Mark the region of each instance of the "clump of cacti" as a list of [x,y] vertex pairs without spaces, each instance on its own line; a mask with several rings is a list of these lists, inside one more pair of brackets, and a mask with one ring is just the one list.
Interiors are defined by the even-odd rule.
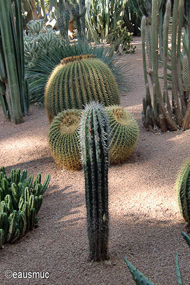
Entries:
[[83,165],[85,180],[85,191],[87,214],[87,228],[89,243],[89,251],[90,259],[96,261],[108,259],[108,242],[109,226],[108,203],[108,159],[109,137],[108,138],[109,130],[109,126],[106,114],[102,105],[95,102],[90,102],[86,107],[81,118],[81,122],[79,134],[80,134],[80,139]]
[[120,163],[126,161],[133,151],[138,141],[139,135],[139,129],[137,123],[135,119],[127,110],[120,106],[116,105],[112,106],[110,106],[105,108],[106,113],[108,117],[108,119],[110,126],[110,152],[109,150],[110,158],[110,162],[111,164],[115,164]]
[[38,173],[36,178],[33,183],[33,177],[34,176],[30,175],[27,180],[27,171],[25,170],[21,173],[20,169],[12,169],[9,176],[6,176],[5,168],[2,166],[0,169],[0,248],[2,248],[2,245],[7,242],[11,242],[12,243],[23,236],[27,230],[31,229],[38,224],[38,217],[36,216],[42,204],[43,199],[43,195],[47,188],[50,180],[50,175],[47,175],[43,184],[41,184],[41,175],[42,174]]
[[190,159],[188,159],[180,170],[178,174],[178,177],[176,181],[176,185],[178,201],[179,209],[181,214],[185,220],[188,224],[189,227],[190,225]]
[[68,169],[74,169],[79,170],[81,169],[80,152],[78,137],[78,130],[80,122],[81,110],[70,109],[62,112],[55,116],[50,125],[48,137],[50,149],[53,156],[55,160],[59,165],[64,167]]
[[60,112],[67,109],[83,109],[84,105],[89,102],[94,100],[101,102],[105,106],[107,106],[120,103],[119,90],[114,76],[108,66],[104,62],[92,55],[82,55],[63,59],[59,65],[55,67],[51,74],[49,79],[46,85],[45,92],[45,105],[47,114],[50,122],[53,118],[56,115]]

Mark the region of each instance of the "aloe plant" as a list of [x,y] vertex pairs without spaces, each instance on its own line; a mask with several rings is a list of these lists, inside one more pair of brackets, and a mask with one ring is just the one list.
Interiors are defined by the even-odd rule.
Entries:
[[[156,283],[154,283],[150,280],[146,276],[130,263],[126,257],[124,257],[124,261],[125,261],[131,274],[132,274],[133,278],[137,285],[153,285]],[[176,252],[176,260],[175,264],[176,272],[176,276],[178,285],[185,285],[182,277],[181,274],[179,265],[178,252]],[[187,234],[182,231],[181,233],[183,237],[187,243],[190,248],[190,238]],[[171,284],[173,284],[173,281],[171,281]]]

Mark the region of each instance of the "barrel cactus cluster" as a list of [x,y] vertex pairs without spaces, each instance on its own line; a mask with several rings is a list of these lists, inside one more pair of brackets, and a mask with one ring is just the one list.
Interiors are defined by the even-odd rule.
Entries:
[[62,167],[69,169],[78,170],[82,168],[81,159],[81,153],[79,143],[78,128],[83,110],[85,105],[93,101],[101,103],[105,110],[111,128],[110,161],[113,164],[124,162],[130,155],[134,149],[138,140],[139,132],[138,126],[133,116],[120,106],[120,99],[118,86],[115,78],[111,70],[102,60],[91,54],[79,55],[64,58],[59,65],[54,68],[47,82],[45,90],[45,105],[46,111],[50,124],[48,138],[50,150],[56,162]]
[[37,214],[42,204],[43,199],[43,195],[47,188],[49,184],[50,179],[50,175],[47,175],[43,184],[41,184],[41,174],[38,172],[37,177],[33,182],[33,177],[31,174],[27,179],[27,171],[25,170],[21,173],[21,169],[12,169],[8,177],[6,174],[5,169],[3,166],[0,169],[0,248],[2,248],[3,244],[7,242],[12,243],[20,238],[29,230],[33,229],[34,226],[37,226],[38,220]]

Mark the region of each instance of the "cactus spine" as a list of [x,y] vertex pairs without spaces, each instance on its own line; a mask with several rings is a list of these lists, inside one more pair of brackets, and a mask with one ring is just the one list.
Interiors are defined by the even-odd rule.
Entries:
[[85,180],[85,190],[87,214],[87,228],[89,243],[89,251],[90,259],[96,261],[108,259],[108,237],[109,231],[108,198],[108,154],[109,140],[108,136],[109,130],[109,125],[102,105],[98,103],[92,102],[87,104],[81,119],[80,132],[79,130],[81,144],[82,158]]
[[114,76],[108,66],[99,59],[91,55],[83,55],[81,56],[76,56],[63,59],[59,65],[54,69],[46,85],[45,92],[45,105],[47,114],[50,122],[53,118],[56,115],[60,112],[67,109],[82,109],[85,104],[93,100],[101,102],[103,105],[107,106],[120,103],[119,92],[117,84]]
[[74,169],[81,170],[80,154],[80,150],[78,138],[78,130],[80,121],[81,111],[79,110],[70,109],[62,112],[57,115],[50,124],[48,137],[49,139],[49,144],[52,155],[57,163],[64,167],[68,169]]
[[134,117],[126,110],[123,107],[115,105],[115,106],[106,107],[105,110],[108,117],[108,119],[110,126],[111,131],[110,132],[110,152],[109,150],[110,158],[110,163],[113,164],[120,163],[126,160],[130,156],[134,149],[137,143],[139,136],[139,129],[136,121]]
[[22,174],[19,168],[16,170],[12,169],[8,178],[6,175],[4,167],[1,167],[0,172],[0,249],[5,242],[13,242],[23,236],[27,230],[32,229],[37,223],[38,219],[36,216],[42,204],[43,194],[47,188],[50,180],[50,175],[47,175],[43,184],[41,184],[41,175],[42,174],[38,173],[37,177],[33,183],[32,182],[33,178],[31,174],[27,180],[27,172],[25,169]]
[[189,227],[190,225],[190,159],[188,159],[180,170],[178,176],[176,183],[177,194],[178,200],[179,209],[181,214],[185,220],[188,224]]

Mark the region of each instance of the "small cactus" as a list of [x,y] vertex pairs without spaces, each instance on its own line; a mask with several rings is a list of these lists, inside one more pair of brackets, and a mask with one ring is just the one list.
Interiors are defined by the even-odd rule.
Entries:
[[80,132],[79,130],[81,146],[82,158],[85,180],[85,191],[87,214],[87,228],[89,243],[89,251],[90,259],[96,261],[104,260],[108,259],[108,242],[109,226],[108,203],[108,154],[109,140],[108,136],[109,132],[109,125],[103,106],[100,104],[95,102],[91,102],[87,104],[81,119]]
[[188,224],[189,227],[190,225],[190,159],[188,159],[184,164],[182,168],[180,169],[176,183],[177,195],[178,199],[178,203],[180,212],[184,219]]
[[139,129],[136,121],[134,117],[126,110],[123,107],[115,105],[115,106],[106,107],[105,110],[108,117],[108,119],[110,126],[111,131],[110,134],[110,162],[111,164],[115,164],[120,163],[126,161],[133,151],[137,143],[139,136]]
[[0,249],[5,242],[12,243],[23,236],[27,230],[32,229],[37,223],[38,219],[36,216],[42,204],[43,194],[47,188],[50,180],[50,175],[47,175],[43,184],[41,184],[41,175],[42,174],[38,173],[37,177],[32,184],[33,178],[31,174],[27,180],[27,171],[25,170],[21,173],[20,169],[12,169],[8,178],[6,175],[4,167],[1,167],[0,170]]
[[108,66],[104,62],[92,55],[81,55],[66,58],[62,60],[60,64],[56,66],[52,72],[48,81],[46,85],[45,92],[45,106],[49,121],[51,122],[54,116],[55,116],[60,112],[64,110],[71,109],[83,109],[84,105],[89,102],[94,100],[101,102],[104,106],[108,106],[120,103],[119,90],[114,76]]
[[78,137],[78,130],[80,121],[81,111],[79,110],[70,109],[59,113],[53,120],[50,125],[48,137],[49,143],[50,148],[52,155],[57,163],[67,169],[74,169],[79,170],[81,169],[80,152]]

